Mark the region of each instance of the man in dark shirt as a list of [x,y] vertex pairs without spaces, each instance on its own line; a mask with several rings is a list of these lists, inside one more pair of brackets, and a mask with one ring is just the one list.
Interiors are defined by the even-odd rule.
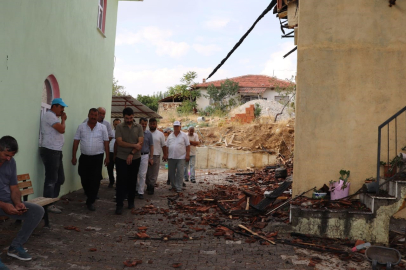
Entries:
[[127,193],[128,195],[128,209],[134,208],[134,202],[137,179],[141,157],[141,149],[143,144],[144,134],[142,127],[138,124],[133,122],[134,114],[133,110],[128,107],[123,110],[124,122],[118,125],[117,124],[115,138],[116,138],[117,152],[115,161],[117,174],[116,185],[116,209],[115,213],[118,215],[122,215],[123,203],[124,199]]
[[[8,216],[15,219],[23,220],[23,224],[21,229],[18,233],[16,238],[12,242],[8,250],[7,254],[18,259],[26,261],[33,259],[25,250],[23,246],[41,220],[44,214],[44,209],[38,205],[21,201],[21,193],[18,185],[16,167],[16,163],[13,157],[18,151],[18,145],[16,140],[10,136],[5,136],[0,139],[0,216]],[[8,269],[4,264],[0,261],[0,269]]]

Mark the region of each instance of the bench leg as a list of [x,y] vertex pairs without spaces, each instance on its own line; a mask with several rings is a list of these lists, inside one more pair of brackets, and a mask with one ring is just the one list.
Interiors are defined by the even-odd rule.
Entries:
[[43,207],[45,212],[44,211],[44,216],[45,226],[49,228],[50,227],[49,222],[48,210],[48,206],[47,205]]

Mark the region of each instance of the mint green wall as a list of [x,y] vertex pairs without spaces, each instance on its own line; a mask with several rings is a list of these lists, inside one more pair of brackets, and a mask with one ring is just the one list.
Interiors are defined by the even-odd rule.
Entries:
[[65,144],[63,149],[65,174],[66,180],[60,195],[81,188],[80,179],[77,173],[77,167],[70,164],[73,138],[78,125],[87,117],[88,108],[102,106],[107,108],[106,119],[110,119],[111,97],[118,0],[108,0],[107,7],[105,39],[97,29],[97,20],[98,0],[71,0],[67,1],[53,0],[2,0],[0,11],[0,116],[0,136],[9,135],[14,136],[19,144],[20,150],[16,157],[18,174],[29,173],[33,181],[35,196],[42,196],[44,174],[44,170],[38,151],[38,137],[40,122],[40,113],[43,84],[48,75],[53,74],[59,82],[61,98],[70,106],[65,109],[67,116],[65,139]]

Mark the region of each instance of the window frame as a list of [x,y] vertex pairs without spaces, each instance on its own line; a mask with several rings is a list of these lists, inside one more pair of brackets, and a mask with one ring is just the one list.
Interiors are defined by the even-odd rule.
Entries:
[[106,14],[107,4],[107,0],[98,0],[98,4],[97,21],[97,29],[100,30],[103,35],[105,34],[105,30]]

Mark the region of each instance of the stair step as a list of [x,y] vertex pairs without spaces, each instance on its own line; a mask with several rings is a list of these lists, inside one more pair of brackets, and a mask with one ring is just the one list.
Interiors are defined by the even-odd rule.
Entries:
[[360,201],[366,205],[374,214],[380,206],[385,206],[393,203],[398,199],[394,196],[386,195],[366,194],[360,194]]

